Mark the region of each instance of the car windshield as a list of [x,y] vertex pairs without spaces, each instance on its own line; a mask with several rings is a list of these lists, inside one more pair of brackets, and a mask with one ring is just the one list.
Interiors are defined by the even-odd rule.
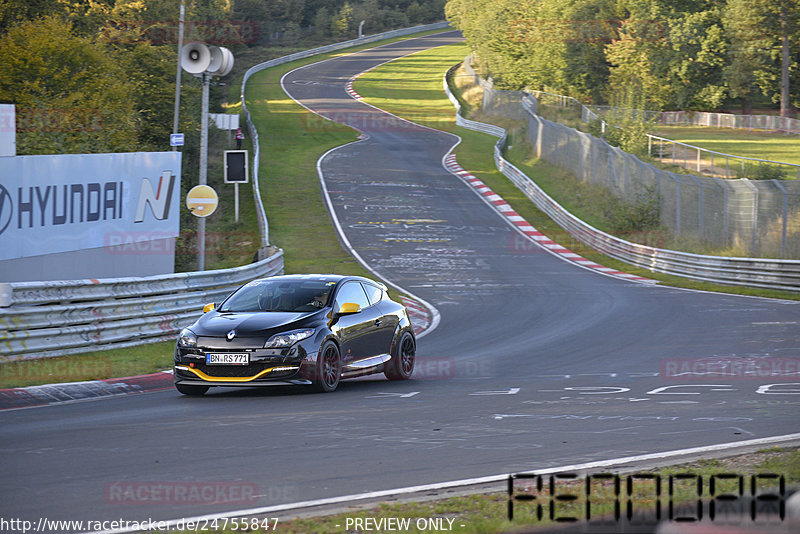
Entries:
[[219,309],[220,312],[312,312],[325,307],[335,283],[323,280],[273,280],[266,279],[252,281],[239,289],[226,300]]

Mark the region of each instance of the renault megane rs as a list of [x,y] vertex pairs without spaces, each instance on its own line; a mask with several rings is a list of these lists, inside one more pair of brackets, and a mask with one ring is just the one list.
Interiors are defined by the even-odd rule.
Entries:
[[258,279],[243,285],[218,305],[206,304],[204,315],[180,333],[174,353],[174,379],[177,390],[186,395],[202,395],[212,386],[259,386],[279,384],[305,384],[325,393],[335,390],[342,379],[383,372],[391,380],[409,379],[414,369],[416,341],[405,307],[390,299],[383,284],[362,277],[331,275],[290,275]]

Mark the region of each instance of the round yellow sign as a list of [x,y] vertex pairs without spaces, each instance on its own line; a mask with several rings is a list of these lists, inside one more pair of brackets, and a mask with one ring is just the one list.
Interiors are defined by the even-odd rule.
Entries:
[[186,205],[193,215],[200,217],[206,217],[212,214],[218,206],[218,195],[212,187],[205,185],[199,185],[192,188],[187,194],[186,201]]

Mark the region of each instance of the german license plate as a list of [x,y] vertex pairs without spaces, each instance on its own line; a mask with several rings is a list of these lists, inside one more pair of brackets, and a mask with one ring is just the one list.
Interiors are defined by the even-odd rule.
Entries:
[[249,365],[249,357],[247,353],[206,353],[206,363],[209,365]]

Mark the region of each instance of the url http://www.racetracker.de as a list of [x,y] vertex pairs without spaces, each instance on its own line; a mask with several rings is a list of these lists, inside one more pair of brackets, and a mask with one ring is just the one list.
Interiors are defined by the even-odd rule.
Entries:
[[138,520],[119,519],[109,520],[56,520],[43,517],[33,520],[0,517],[0,532],[17,534],[63,532],[96,532],[119,531],[146,531],[150,532],[163,531],[212,531],[229,529],[235,531],[251,531],[259,529],[263,531],[274,531],[278,526],[278,518],[227,518],[193,519],[162,521],[152,519]]

